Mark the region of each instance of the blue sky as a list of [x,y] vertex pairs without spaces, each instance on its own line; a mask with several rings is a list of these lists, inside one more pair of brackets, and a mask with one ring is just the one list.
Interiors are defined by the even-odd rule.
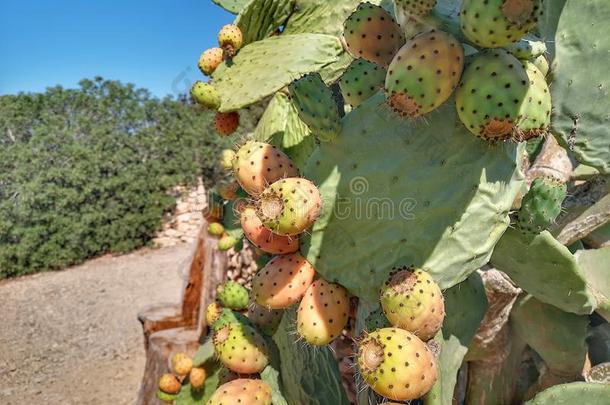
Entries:
[[187,91],[190,83],[203,77],[197,67],[197,60],[203,50],[216,45],[216,34],[223,25],[231,22],[235,17],[208,0],[79,0],[0,0],[0,95],[21,92],[39,92],[50,86],[60,84],[65,87],[76,87],[79,80],[96,76],[133,83],[140,87],[147,88],[158,97]]

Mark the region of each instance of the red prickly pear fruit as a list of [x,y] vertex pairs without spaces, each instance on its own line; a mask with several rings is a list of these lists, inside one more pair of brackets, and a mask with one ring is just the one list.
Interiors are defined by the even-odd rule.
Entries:
[[206,373],[204,368],[197,367],[193,367],[189,375],[189,381],[190,383],[192,388],[197,389],[201,388],[203,385],[206,379]]
[[429,391],[437,379],[438,372],[435,358],[425,343],[412,333],[398,328],[383,328],[367,335],[359,344],[357,355],[357,361],[360,373],[364,381],[378,394],[392,400],[404,401],[419,398]]
[[213,302],[206,307],[205,319],[208,326],[212,326],[218,319],[223,309],[223,307],[217,302]]
[[219,359],[226,367],[235,372],[241,374],[251,374],[260,372],[268,365],[268,349],[267,344],[263,336],[252,327],[243,323],[233,322],[225,325],[214,333],[213,340],[215,351]]
[[435,30],[431,30],[417,35],[409,40],[397,53],[389,67],[385,83],[386,92],[388,96],[388,104],[398,113],[405,117],[415,118],[432,111],[444,103],[450,96],[459,83],[464,64],[464,54],[462,46],[454,37],[447,33]]
[[257,203],[257,214],[264,226],[277,234],[290,236],[299,234],[307,230],[316,221],[320,214],[322,204],[321,195],[317,187],[310,181],[304,178],[292,177],[277,181],[265,189]]
[[193,361],[189,356],[184,353],[177,353],[172,356],[171,361],[172,369],[177,375],[182,376],[189,374],[193,366]]
[[243,189],[249,194],[256,197],[260,195],[268,185],[286,177],[291,177],[298,176],[298,171],[290,158],[283,152],[273,145],[266,143],[254,141],[249,141],[239,148],[233,161],[233,169],[235,177]]
[[181,384],[179,380],[175,375],[169,373],[165,373],[159,378],[158,385],[159,390],[164,393],[171,394],[177,394],[181,388]]
[[198,61],[198,66],[201,71],[204,75],[210,76],[215,70],[223,61],[223,50],[220,48],[210,48],[203,52]]
[[235,132],[239,125],[239,113],[235,111],[233,112],[223,113],[217,112],[215,118],[215,128],[218,133],[222,135],[230,135]]
[[231,404],[248,405],[271,405],[271,387],[261,380],[249,379],[236,379],[220,386],[209,399],[206,405],[227,405]]
[[391,273],[389,278],[381,288],[380,301],[385,314],[392,325],[404,329],[413,333],[424,341],[431,339],[441,327],[443,322],[445,313],[443,296],[441,290],[428,273],[420,269],[410,268],[405,266]]
[[284,311],[280,310],[268,309],[255,303],[251,303],[248,309],[247,317],[257,326],[260,331],[269,336],[274,334],[282,319]]
[[346,20],[344,24],[344,37],[347,47],[348,52],[356,58],[362,58],[375,63],[383,67],[387,67],[398,50],[403,45],[405,41],[404,35],[400,27],[393,18],[386,10],[379,6],[368,3],[361,3],[357,8]]
[[264,227],[261,221],[256,214],[256,210],[252,207],[248,207],[241,213],[240,220],[243,231],[248,240],[255,246],[264,252],[272,254],[284,254],[296,252],[299,248],[299,241],[298,237],[294,237],[277,235],[268,229]]
[[242,47],[243,41],[243,36],[241,31],[239,27],[233,24],[229,24],[222,27],[218,35],[218,42],[220,47],[224,50],[227,57],[231,57]]
[[305,293],[298,308],[297,319],[297,331],[309,344],[317,346],[327,345],[340,335],[348,322],[349,304],[349,300],[347,290],[340,285],[328,282],[322,279],[318,279],[312,283]]
[[224,227],[221,223],[215,222],[213,222],[208,225],[208,229],[207,229],[209,234],[215,236],[221,236],[224,232]]
[[289,307],[299,301],[303,296],[305,292],[312,282],[315,275],[315,269],[300,253],[296,252],[295,253],[276,256],[257,272],[252,281],[252,291],[255,302],[264,307],[274,309],[281,309]]

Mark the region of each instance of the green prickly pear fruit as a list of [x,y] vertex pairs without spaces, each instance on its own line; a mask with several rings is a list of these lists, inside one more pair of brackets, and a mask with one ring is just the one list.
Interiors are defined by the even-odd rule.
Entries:
[[211,324],[213,330],[217,331],[221,329],[225,326],[232,323],[239,323],[252,326],[250,320],[246,317],[238,312],[235,312],[227,308],[222,308],[217,317]]
[[215,128],[218,133],[222,135],[230,135],[235,132],[239,125],[239,113],[235,111],[226,113],[217,112],[215,116]]
[[284,311],[282,310],[269,309],[261,306],[255,303],[251,303],[248,309],[247,317],[257,326],[260,331],[269,336],[273,335],[276,331],[282,319]]
[[217,286],[217,296],[222,306],[235,310],[241,310],[247,308],[249,299],[249,294],[246,288],[235,281],[229,280]]
[[206,307],[205,317],[206,323],[209,326],[213,325],[219,318],[223,308],[218,302],[213,302]]
[[232,248],[238,244],[239,240],[239,239],[229,235],[225,235],[218,240],[217,247],[219,251],[226,251]]
[[464,60],[464,53],[461,44],[449,34],[436,30],[432,30],[413,37],[399,50],[389,67],[385,82],[385,88],[388,95],[388,103],[396,112],[405,117],[416,118],[437,108],[447,100],[459,82],[463,68]]
[[306,291],[299,305],[297,316],[297,333],[308,343],[315,346],[320,346],[327,345],[340,335],[347,324],[348,320],[349,306],[349,300],[347,290],[343,287],[337,284],[326,281],[322,279],[318,279],[312,283]]
[[208,226],[207,230],[210,235],[217,236],[221,236],[224,232],[224,227],[221,223],[215,222],[211,222]]
[[489,48],[499,48],[515,42],[520,39],[535,26],[543,12],[541,4],[543,0],[463,0],[460,15],[461,29],[467,38],[479,46]]
[[356,107],[373,95],[379,90],[383,88],[387,71],[375,63],[360,58],[353,61],[341,77],[339,83],[340,89],[346,103],[350,104],[352,107]]
[[551,104],[551,95],[543,74],[530,62],[522,62],[504,50],[497,49],[483,52],[474,57],[465,70],[460,87],[456,93],[456,105],[459,117],[468,130],[477,136],[491,141],[508,139],[525,140],[546,133],[550,124]]
[[545,42],[543,40],[531,37],[526,37],[513,44],[506,46],[505,49],[510,53],[517,58],[521,60],[527,60],[535,58],[546,53],[547,49]]
[[278,309],[286,308],[296,303],[301,299],[312,282],[315,275],[315,269],[300,253],[296,252],[292,254],[276,256],[257,272],[252,281],[252,291],[255,302],[265,308]]
[[562,203],[566,196],[567,188],[565,184],[558,180],[550,177],[541,177],[533,180],[529,191],[523,198],[520,209],[517,214],[516,227],[523,233],[527,235],[533,236],[538,234],[549,227],[555,220],[561,211]]
[[277,181],[265,189],[257,202],[257,214],[264,226],[277,234],[291,236],[297,235],[307,230],[319,217],[322,205],[321,195],[317,187],[310,181],[304,178],[292,177]]
[[247,405],[271,405],[271,387],[261,380],[247,379],[236,379],[220,386],[209,399],[206,405],[228,405],[232,404]]
[[285,254],[295,252],[299,250],[299,241],[298,237],[277,235],[262,225],[261,221],[256,214],[256,210],[251,207],[247,207],[242,212],[240,218],[240,222],[245,235],[252,244],[264,252],[272,254]]
[[221,101],[219,95],[217,91],[211,84],[202,82],[197,80],[191,88],[191,96],[194,101],[203,106],[210,109],[217,110],[220,106]]
[[178,395],[176,394],[169,394],[164,392],[159,389],[157,389],[156,393],[156,397],[163,402],[172,403],[177,399]]
[[368,334],[359,344],[357,355],[357,361],[360,373],[364,380],[376,393],[392,400],[404,401],[419,398],[429,391],[437,379],[438,373],[435,359],[427,346],[416,336],[410,332],[397,328],[384,328]]
[[532,64],[537,67],[545,78],[548,74],[550,69],[549,62],[546,56],[544,55],[540,55],[531,60]]
[[389,13],[382,7],[366,2],[360,4],[357,8],[347,19],[344,24],[344,37],[347,47],[348,52],[356,58],[363,58],[369,61],[377,64],[383,67],[387,67],[398,50],[403,45],[405,41],[404,35],[400,27]]
[[373,331],[384,328],[391,327],[392,325],[383,312],[382,308],[378,308],[378,309],[370,313],[368,317],[365,320],[365,325],[366,331]]
[[198,367],[193,367],[190,373],[189,374],[189,381],[191,385],[194,389],[198,389],[202,387],[206,379],[206,373],[204,368]]
[[198,61],[198,66],[201,71],[204,75],[210,76],[215,70],[223,61],[223,50],[220,48],[210,48],[203,52]]
[[226,367],[235,372],[241,374],[248,374],[259,373],[265,368],[268,363],[268,348],[264,337],[251,326],[241,323],[234,322],[225,325],[214,333],[213,340],[215,351],[219,359]]
[[171,359],[172,369],[177,375],[182,376],[189,374],[193,366],[193,361],[189,356],[184,353],[175,353]]
[[298,171],[291,159],[284,153],[276,147],[270,144],[256,141],[248,141],[237,151],[236,156],[233,160],[233,171],[236,178],[243,189],[249,194],[255,197],[259,196],[265,189],[268,185],[286,177],[291,177],[298,176]]
[[158,387],[161,392],[168,394],[177,394],[181,388],[181,384],[179,380],[175,375],[168,373],[162,375],[159,379],[158,383]]
[[392,325],[411,332],[424,341],[431,339],[441,327],[443,322],[445,313],[443,295],[437,283],[423,270],[405,266],[399,269],[394,268],[389,278],[381,288],[380,300],[384,313]]
[[232,170],[233,168],[233,161],[236,155],[236,154],[233,150],[229,149],[223,149],[221,153],[221,157],[220,164],[221,162],[221,167],[226,170]]
[[227,57],[232,57],[241,47],[243,43],[243,36],[241,31],[239,27],[233,24],[229,24],[222,27],[218,35],[218,41],[219,45],[224,51]]
[[430,13],[430,12],[436,5],[436,0],[395,0],[395,7],[398,15],[398,10],[407,14],[420,16],[424,16]]
[[290,95],[300,118],[308,127],[314,135],[324,141],[331,141],[337,136],[341,129],[341,123],[338,108],[334,98],[332,90],[326,86],[319,73],[310,73],[297,80],[292,82],[289,86]]

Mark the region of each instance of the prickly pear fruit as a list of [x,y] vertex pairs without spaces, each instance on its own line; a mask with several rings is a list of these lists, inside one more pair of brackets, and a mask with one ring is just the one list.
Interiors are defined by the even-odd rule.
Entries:
[[233,161],[236,155],[236,154],[233,150],[229,149],[223,149],[221,153],[221,160],[220,158],[221,167],[226,170],[232,170],[233,166]]
[[210,48],[203,52],[198,61],[198,66],[201,71],[204,75],[210,76],[215,70],[223,61],[223,50],[220,48]]
[[445,313],[443,296],[439,287],[428,273],[420,269],[405,267],[398,269],[394,268],[389,278],[381,288],[380,301],[385,314],[392,325],[410,331],[424,341],[431,339],[441,327],[443,322]]
[[228,323],[214,333],[213,340],[215,351],[220,361],[228,368],[237,373],[244,374],[251,374],[260,372],[265,368],[268,363],[268,348],[265,339],[251,326],[240,323]]
[[387,71],[375,63],[360,58],[353,61],[341,77],[339,83],[340,89],[346,103],[350,104],[352,107],[356,107],[373,95],[379,90],[383,88]]
[[205,381],[206,377],[206,373],[204,368],[197,367],[193,367],[189,375],[189,381],[191,385],[194,389],[198,389],[202,387]]
[[220,386],[209,399],[206,405],[228,405],[232,404],[247,405],[271,405],[271,389],[266,383],[261,380],[247,379],[236,379]]
[[337,105],[334,98],[332,90],[324,83],[319,73],[310,73],[297,80],[292,82],[289,86],[289,90],[291,98],[298,112],[299,117],[308,127],[315,136],[324,141],[331,141],[337,136],[341,129],[341,122]]
[[460,15],[461,29],[466,37],[479,46],[489,48],[499,48],[516,42],[535,26],[543,12],[541,4],[542,0],[463,0]]
[[234,181],[229,182],[224,182],[218,185],[218,192],[224,200],[231,201],[235,200],[237,197],[237,192],[239,188],[239,184]]
[[284,254],[296,252],[299,248],[299,239],[296,237],[277,235],[268,229],[264,227],[261,221],[256,214],[256,209],[249,207],[242,211],[240,218],[241,225],[245,235],[252,244],[266,253],[277,254]]
[[531,60],[531,63],[538,68],[538,69],[542,74],[545,78],[548,74],[550,69],[549,62],[546,56],[544,55],[540,55]]
[[424,16],[430,13],[430,11],[434,8],[436,4],[436,0],[395,0],[395,7],[398,15],[398,9],[403,12],[407,14],[420,16]]
[[246,288],[235,281],[229,280],[217,286],[217,297],[221,304],[224,307],[236,310],[241,310],[247,308],[249,299],[249,294]]
[[358,348],[357,361],[360,373],[365,382],[378,394],[390,399],[402,401],[416,399],[428,392],[436,380],[438,373],[435,359],[427,346],[414,334],[399,328],[384,328],[373,332],[363,339]]
[[388,94],[388,103],[397,113],[409,118],[416,118],[437,108],[448,99],[459,82],[463,68],[464,60],[463,48],[459,42],[449,34],[440,31],[432,30],[413,37],[399,50],[389,67],[385,82],[386,93]]
[[378,308],[378,309],[370,313],[368,317],[365,320],[365,325],[366,331],[373,331],[384,328],[391,327],[391,324],[383,312],[382,308]]
[[181,387],[181,383],[175,375],[168,373],[161,375],[158,384],[159,390],[165,393],[170,394],[176,394],[180,391]]
[[247,317],[257,326],[260,331],[269,336],[274,334],[282,319],[284,311],[275,309],[268,309],[255,303],[251,303],[248,309]]
[[218,133],[222,135],[230,135],[235,132],[239,125],[239,116],[238,112],[234,111],[234,112],[223,113],[217,112],[215,116],[215,128]]
[[217,317],[211,325],[213,330],[217,331],[221,329],[228,324],[235,323],[239,323],[247,325],[252,325],[251,321],[246,317],[238,312],[233,311],[227,308],[222,308],[219,313]]
[[305,293],[299,305],[297,316],[297,332],[306,342],[312,345],[319,346],[327,345],[340,335],[347,323],[349,310],[349,300],[347,290],[338,284],[331,283],[322,279],[318,279],[312,283]]
[[224,232],[224,227],[221,223],[215,222],[213,222],[209,224],[207,229],[209,234],[215,236],[221,236]]
[[296,252],[292,254],[276,256],[257,272],[252,281],[252,292],[256,303],[264,307],[274,309],[281,309],[286,308],[299,301],[307,289],[311,284],[315,275],[315,269],[300,253]]
[[249,194],[256,197],[262,193],[268,185],[277,181],[285,177],[293,177],[298,175],[298,171],[292,161],[287,155],[271,144],[254,141],[248,141],[238,150],[236,156],[233,160],[233,169],[236,179],[244,190]]
[[164,392],[159,389],[157,389],[156,394],[157,399],[161,400],[161,401],[169,403],[173,403],[177,398],[179,394],[169,394]]
[[217,247],[219,251],[226,251],[230,249],[238,244],[239,240],[232,236],[226,235],[222,237],[218,240]]
[[184,353],[175,353],[171,359],[172,369],[177,375],[184,376],[190,373],[193,366],[192,360],[189,356]]
[[517,58],[521,60],[527,60],[535,58],[546,53],[547,49],[545,42],[543,40],[532,37],[525,37],[515,43],[507,46],[504,48],[510,53]]
[[312,182],[304,178],[292,177],[277,181],[265,189],[257,202],[257,214],[264,226],[277,234],[291,236],[300,234],[309,228],[316,220],[320,214],[322,202],[320,192]]
[[561,211],[562,203],[566,196],[567,188],[565,184],[551,177],[542,177],[534,179],[532,183],[529,191],[523,198],[520,209],[517,214],[516,226],[522,233],[532,236],[536,235],[549,227],[555,220]]
[[191,89],[191,96],[194,101],[203,106],[210,109],[217,110],[220,106],[220,97],[217,91],[211,84],[202,82],[197,80],[193,85]]
[[525,140],[545,133],[550,123],[551,103],[550,91],[542,73],[531,62],[522,62],[504,50],[496,49],[477,54],[465,70],[460,87],[456,93],[456,106],[461,122],[476,136],[489,140],[499,140],[508,139]]
[[218,319],[223,309],[223,307],[217,302],[213,302],[207,306],[206,309],[205,316],[206,324],[209,326],[213,325]]
[[398,50],[403,45],[405,41],[404,35],[400,27],[391,15],[381,7],[366,2],[360,4],[357,8],[347,19],[344,24],[344,37],[347,47],[349,53],[356,58],[362,58],[375,63],[383,67],[387,67]]
[[218,35],[218,42],[220,47],[224,50],[227,57],[232,57],[241,47],[243,43],[243,36],[241,31],[239,27],[233,24],[229,24],[222,27]]

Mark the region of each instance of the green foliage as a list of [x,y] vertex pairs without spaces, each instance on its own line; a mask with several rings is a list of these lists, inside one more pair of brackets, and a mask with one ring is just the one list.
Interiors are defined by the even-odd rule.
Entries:
[[[217,136],[210,126],[211,114],[183,100],[152,98],[148,91],[101,78],[81,81],[78,89],[50,88],[44,93],[0,96],[0,278],[64,267],[107,252],[121,253],[146,245],[160,225],[163,213],[172,209],[176,198],[167,192],[178,183],[192,183],[200,174],[209,183],[219,179],[222,170],[217,163],[220,153],[231,141]],[[243,127],[251,127],[251,119],[244,113]]]

